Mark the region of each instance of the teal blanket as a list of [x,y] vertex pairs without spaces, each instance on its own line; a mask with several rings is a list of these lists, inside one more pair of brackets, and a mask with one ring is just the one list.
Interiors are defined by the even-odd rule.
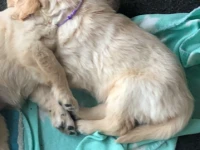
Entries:
[[[23,117],[24,129],[23,133],[24,137],[24,149],[27,150],[96,150],[157,150],[174,150],[176,146],[177,138],[178,136],[191,134],[200,133],[200,91],[199,93],[200,85],[200,31],[200,7],[190,13],[186,13],[166,15],[157,14],[151,15],[144,15],[133,18],[134,22],[147,31],[155,35],[171,49],[176,55],[178,57],[184,68],[187,76],[189,87],[192,93],[195,98],[195,109],[193,117],[186,128],[181,132],[175,136],[168,140],[156,141],[145,141],[138,143],[126,144],[122,145],[115,142],[115,137],[111,137],[103,135],[97,132],[92,135],[86,136],[69,136],[59,132],[58,130],[52,127],[47,115],[43,112],[39,110],[35,104],[29,103],[26,106],[23,111]],[[75,96],[79,101],[81,103],[91,106],[95,105],[92,97],[81,91],[73,91]]]

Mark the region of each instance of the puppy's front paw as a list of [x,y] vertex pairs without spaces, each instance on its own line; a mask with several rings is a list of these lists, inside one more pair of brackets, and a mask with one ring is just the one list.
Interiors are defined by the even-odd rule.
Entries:
[[95,133],[95,131],[92,126],[92,121],[86,120],[78,120],[76,123],[78,132],[80,132],[82,134],[87,134],[85,135],[92,134],[94,131]]
[[59,130],[63,132],[71,135],[75,135],[76,134],[74,121],[72,119],[70,116],[70,114],[66,111],[61,108],[59,109],[55,111],[56,110],[51,110],[50,112],[51,116],[51,120],[54,127],[58,128]]

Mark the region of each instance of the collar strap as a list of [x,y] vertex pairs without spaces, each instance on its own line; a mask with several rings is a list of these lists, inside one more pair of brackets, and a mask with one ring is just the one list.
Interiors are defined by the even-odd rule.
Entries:
[[59,27],[66,23],[67,21],[72,19],[76,14],[77,12],[81,7],[83,3],[83,0],[80,0],[80,1],[78,5],[70,14],[71,15],[68,15],[66,19],[57,24],[55,24]]

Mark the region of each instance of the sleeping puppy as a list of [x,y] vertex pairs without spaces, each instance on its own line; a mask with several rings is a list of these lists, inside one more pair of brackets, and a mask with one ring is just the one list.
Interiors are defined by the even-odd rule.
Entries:
[[[66,133],[75,134],[74,122],[67,111],[78,111],[78,105],[69,88],[65,72],[63,68],[55,57],[52,50],[55,49],[55,46],[57,34],[57,27],[50,25],[44,14],[48,12],[61,9],[59,6],[52,8],[46,6],[39,11],[27,21],[12,20],[12,16],[15,11],[15,8],[9,8],[4,11],[0,12],[0,83],[0,104],[9,105],[16,107],[20,107],[21,102],[29,97],[43,108],[49,112],[53,125]],[[53,3],[53,1],[49,0],[48,3]],[[33,5],[41,5],[40,3]],[[43,2],[42,6],[46,5]]]
[[[118,14],[109,6],[105,0],[58,0],[51,0],[52,4],[47,1],[43,6],[45,10],[49,5],[52,9],[58,6],[62,7],[62,11],[58,10],[43,13],[45,17],[50,21],[52,25],[59,24],[58,32],[57,36],[58,40],[55,55],[64,68],[67,75],[70,87],[85,89],[95,96],[101,104],[92,108],[80,108],[76,115],[81,119],[77,121],[78,130],[82,133],[86,134],[90,134],[96,131],[100,131],[107,135],[118,136],[117,142],[122,143],[136,142],[151,139],[157,140],[169,138],[184,128],[187,124],[193,112],[193,98],[187,86],[184,73],[178,61],[171,51],[154,36],[144,31],[137,26],[128,18],[122,15]],[[58,21],[59,17],[63,19],[62,24]],[[37,0],[41,3],[46,0]],[[140,124],[136,127],[136,122]],[[74,13],[75,9],[79,10]],[[69,15],[73,12],[73,16]]]
[[[49,26],[44,14],[49,11],[57,11],[61,10],[60,6],[53,8],[46,6],[46,3],[54,3],[54,1],[49,1],[45,0],[40,3],[34,0],[29,1],[13,0],[8,0],[7,3],[9,8],[15,5],[18,7],[8,9],[0,13],[0,68],[1,66],[0,75],[0,110],[7,105],[11,105],[15,107],[20,107],[21,100],[29,97],[41,107],[49,112],[51,119],[53,125],[66,133],[75,134],[75,130],[74,123],[70,116],[66,110],[71,111],[78,109],[77,104],[68,87],[65,73],[63,69],[55,58],[51,50],[55,48],[56,32],[57,28],[54,26]],[[0,114],[0,150],[9,150],[7,141],[8,139],[8,134],[3,117]],[[21,21],[41,7],[46,8],[41,10],[35,15],[25,22],[14,20],[12,19],[20,18]]]

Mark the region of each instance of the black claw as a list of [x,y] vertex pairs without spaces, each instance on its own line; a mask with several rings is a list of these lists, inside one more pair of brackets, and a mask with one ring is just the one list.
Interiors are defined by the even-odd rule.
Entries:
[[65,129],[65,125],[63,121],[59,127],[57,127],[61,130],[64,130]]
[[81,132],[77,131],[77,134],[81,134]]
[[69,113],[73,121],[76,121],[77,119],[76,115],[73,113],[69,111]]
[[69,135],[75,135],[77,133],[73,132],[70,132]]
[[72,107],[72,105],[70,104],[65,104],[66,107]]
[[60,101],[58,102],[61,107],[62,105],[62,103]]
[[72,126],[68,126],[68,130],[74,130],[76,129]]
[[61,114],[61,116],[65,116],[65,114]]

